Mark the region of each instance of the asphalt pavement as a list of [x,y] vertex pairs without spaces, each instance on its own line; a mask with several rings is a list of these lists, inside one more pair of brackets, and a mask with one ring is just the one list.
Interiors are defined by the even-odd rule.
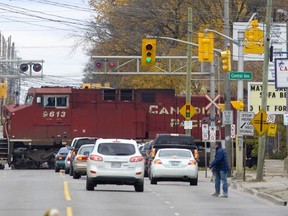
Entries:
[[272,202],[277,205],[287,206],[288,198],[288,175],[284,173],[284,160],[265,160],[264,167],[264,172],[263,181],[259,182],[256,181],[256,170],[250,169],[245,170],[245,181],[233,178],[233,175],[229,180],[230,184],[230,188],[243,191],[243,192],[247,192],[260,198],[262,198]]

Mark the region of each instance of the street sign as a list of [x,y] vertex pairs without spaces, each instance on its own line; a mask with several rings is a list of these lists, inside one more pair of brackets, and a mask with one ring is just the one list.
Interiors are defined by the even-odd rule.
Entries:
[[231,137],[232,139],[236,137],[236,129],[235,124],[231,124]]
[[237,72],[231,71],[229,74],[229,79],[232,80],[252,80],[252,72]]
[[271,137],[275,137],[276,136],[277,128],[277,124],[272,124],[274,123],[270,124],[269,123],[269,127],[267,131],[267,136]]
[[268,114],[267,117],[267,122],[270,123],[275,123],[276,117],[276,115],[272,114]]
[[240,117],[238,133],[241,135],[245,135],[252,136],[254,135],[254,128],[252,124],[250,123],[252,119],[253,119],[255,114],[252,112],[240,112]]
[[252,124],[260,136],[262,136],[268,129],[269,125],[267,121],[267,115],[266,113],[262,108],[254,117],[251,121]]
[[287,89],[288,87],[287,83],[288,75],[288,58],[276,58],[275,61],[275,73],[276,77],[275,82],[276,89],[280,89],[283,88]]
[[184,129],[192,129],[193,125],[192,126],[192,121],[190,120],[186,121],[188,120],[184,121]]
[[205,141],[203,142],[208,141],[209,137],[209,133],[208,128],[209,127],[208,124],[202,124],[202,141]]
[[218,98],[219,99],[220,98],[220,94],[219,94],[213,99],[208,95],[206,93],[205,97],[211,102],[205,107],[206,112],[213,104],[217,109],[221,109],[220,108],[216,102]]
[[183,105],[179,111],[182,116],[187,120],[190,120],[197,112],[197,111],[191,104],[187,103],[184,106]]
[[223,125],[229,125],[233,124],[233,111],[231,110],[226,110],[224,111],[223,112],[222,118],[223,120]]
[[210,126],[209,129],[210,133],[210,137],[209,138],[210,142],[216,142],[216,127],[214,126]]

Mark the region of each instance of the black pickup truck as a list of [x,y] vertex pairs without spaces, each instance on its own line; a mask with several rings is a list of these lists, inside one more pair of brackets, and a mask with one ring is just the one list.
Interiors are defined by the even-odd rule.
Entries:
[[158,149],[167,148],[178,148],[189,149],[191,150],[193,154],[195,159],[199,162],[199,157],[198,148],[192,136],[191,135],[183,134],[157,134],[151,145],[151,150],[149,155],[148,166],[147,165],[148,171],[148,176],[149,174],[150,164],[154,158]]

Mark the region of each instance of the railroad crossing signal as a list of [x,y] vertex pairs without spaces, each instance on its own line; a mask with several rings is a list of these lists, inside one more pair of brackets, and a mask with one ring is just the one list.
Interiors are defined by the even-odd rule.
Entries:
[[220,97],[220,94],[219,94],[213,99],[208,95],[206,93],[205,97],[211,102],[205,107],[206,112],[213,104],[217,109],[221,109],[220,108],[216,102]]
[[260,136],[261,136],[268,130],[269,126],[269,125],[267,121],[267,115],[266,113],[262,108],[254,117],[251,121],[251,123]]
[[180,110],[179,110],[181,115],[187,120],[190,120],[197,112],[197,111],[191,104],[187,103],[183,106],[182,106]]
[[142,55],[141,62],[142,66],[154,66],[156,63],[156,39],[143,39],[142,42]]

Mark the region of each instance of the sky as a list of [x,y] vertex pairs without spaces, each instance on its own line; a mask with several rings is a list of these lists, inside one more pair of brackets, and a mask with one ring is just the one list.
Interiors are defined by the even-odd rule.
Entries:
[[11,35],[11,41],[14,42],[17,56],[24,60],[44,60],[43,67],[43,74],[46,75],[60,76],[83,77],[82,71],[89,58],[85,53],[83,46],[79,46],[75,49],[78,40],[85,32],[85,25],[89,24],[89,20],[91,20],[92,14],[87,1],[89,0],[2,0],[0,2],[0,30],[2,35],[7,40]]

